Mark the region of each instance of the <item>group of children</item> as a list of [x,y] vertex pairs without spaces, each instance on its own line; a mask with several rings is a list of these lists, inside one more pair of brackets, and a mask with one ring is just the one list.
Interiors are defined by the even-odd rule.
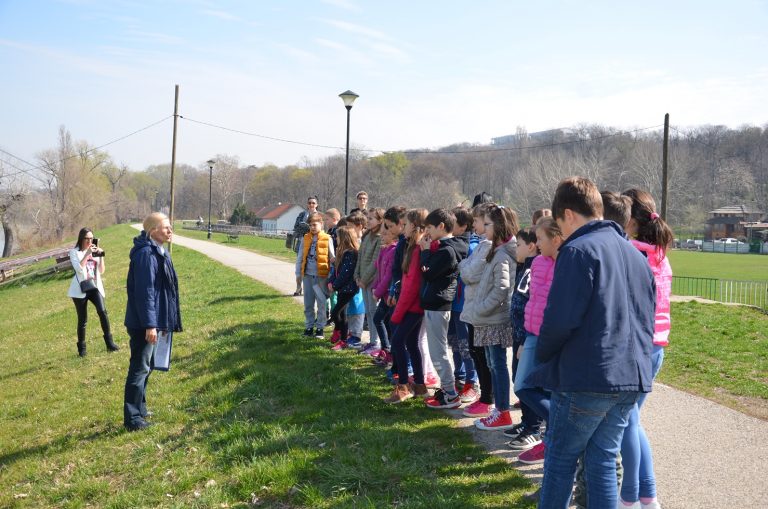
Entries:
[[[549,209],[537,210],[530,228],[520,228],[515,210],[493,203],[485,192],[476,197],[472,207],[407,210],[400,206],[356,210],[343,220],[336,209],[308,215],[309,232],[303,237],[297,258],[297,274],[303,277],[306,336],[325,338],[325,325],[334,324],[330,338],[334,350],[351,348],[371,356],[374,362],[387,368],[394,387],[385,402],[394,405],[412,398],[423,398],[427,408],[462,409],[480,430],[501,431],[510,438],[509,447],[519,452],[520,463],[545,463],[544,492],[547,491],[547,446],[553,447],[553,398],[560,398],[564,378],[555,364],[562,363],[550,350],[557,326],[548,305],[564,295],[552,298],[553,282],[569,276],[557,273],[559,248],[568,240],[592,234],[591,229],[615,228],[623,238],[625,231],[645,260],[655,286],[648,360],[628,359],[642,366],[627,366],[642,373],[649,365],[655,378],[668,340],[671,269],[665,254],[673,233],[656,212],[651,195],[635,188],[621,194],[606,192],[596,196],[602,199],[602,209],[589,205],[590,192],[595,197],[588,179],[569,184],[577,190],[575,205],[558,209],[554,217]],[[618,507],[658,508],[649,442],[639,422],[639,410],[650,386],[621,384],[604,392],[629,390],[639,393],[633,402],[620,452],[624,471]],[[586,441],[578,463],[585,467],[577,480],[583,497],[589,497],[589,507],[617,506],[615,492],[613,498],[600,494],[593,455]],[[370,342],[361,342],[364,315],[370,332]],[[625,333],[624,324],[608,323],[611,334]],[[540,507],[561,507],[543,495]],[[512,407],[520,407],[521,421],[513,423]],[[564,232],[560,226],[576,224],[581,227]],[[510,394],[512,385],[519,401],[512,404]],[[590,286],[601,276],[588,273]],[[611,307],[597,299],[593,307]],[[613,490],[616,491],[614,453]],[[579,323],[570,329],[577,336]],[[590,390],[598,393],[598,380]],[[586,498],[575,500],[586,507]]]

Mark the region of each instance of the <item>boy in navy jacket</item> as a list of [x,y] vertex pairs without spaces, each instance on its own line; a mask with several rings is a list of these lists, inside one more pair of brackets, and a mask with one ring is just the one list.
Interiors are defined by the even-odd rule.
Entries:
[[652,379],[650,355],[654,330],[656,290],[653,276],[643,255],[629,243],[620,227],[611,221],[602,221],[603,209],[601,196],[594,183],[584,177],[570,177],[559,183],[552,205],[552,213],[566,240],[559,249],[553,280],[536,349],[536,358],[542,365],[528,377],[534,384],[552,391],[550,418],[547,428],[544,470],[539,508],[567,507],[571,496],[577,460],[584,452],[589,500],[599,501],[599,507],[617,507],[616,460],[629,413],[642,392],[650,392]]

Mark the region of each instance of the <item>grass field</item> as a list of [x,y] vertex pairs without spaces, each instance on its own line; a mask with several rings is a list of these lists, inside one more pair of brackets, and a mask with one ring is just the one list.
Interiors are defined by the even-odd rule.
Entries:
[[670,250],[669,257],[675,276],[680,276],[739,280],[768,281],[768,255],[744,254],[709,253],[683,250]]
[[[241,235],[237,241],[233,242],[228,241],[227,234],[221,233],[212,233],[211,241],[245,249],[253,251],[263,255],[268,256],[286,261],[295,262],[297,255],[285,247],[285,240],[247,235]],[[174,228],[177,234],[191,238],[202,240],[207,240],[207,231],[181,229],[181,222],[175,222]]]
[[18,508],[63,507],[136,508],[140,507],[419,508],[531,507],[519,498],[531,484],[501,459],[490,457],[473,442],[469,434],[453,428],[454,421],[413,401],[396,408],[379,401],[389,390],[380,371],[358,355],[328,351],[323,341],[301,338],[301,307],[263,285],[179,246],[173,252],[180,279],[185,332],[177,335],[171,372],[152,374],[147,397],[156,425],[144,432],[128,433],[122,429],[122,391],[128,360],[127,337],[121,325],[125,301],[124,282],[130,238],[137,233],[125,225],[98,232],[108,253],[107,302],[120,352],[106,353],[93,309],[88,332],[88,357],[76,357],[74,308],[66,293],[70,276],[61,274],[0,289],[0,356],[8,361],[0,365],[0,507]]

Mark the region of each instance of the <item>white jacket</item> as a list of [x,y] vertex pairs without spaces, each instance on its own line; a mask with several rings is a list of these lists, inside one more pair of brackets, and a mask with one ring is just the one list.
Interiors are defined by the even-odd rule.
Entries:
[[[82,260],[86,255],[86,251],[80,251],[76,248],[72,248],[69,252],[70,261],[75,272],[75,275],[72,280],[67,295],[72,298],[84,298],[87,296],[80,290],[80,282],[85,280],[86,276],[85,270],[81,265]],[[97,265],[95,273],[95,282],[100,294],[105,298],[105,292],[102,281],[102,276]]]

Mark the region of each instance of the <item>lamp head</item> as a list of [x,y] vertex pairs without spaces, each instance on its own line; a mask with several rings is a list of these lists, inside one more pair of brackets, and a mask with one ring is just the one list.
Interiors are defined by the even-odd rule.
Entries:
[[344,101],[344,105],[347,109],[351,109],[354,102],[359,96],[359,95],[355,93],[350,90],[348,90],[338,95]]

